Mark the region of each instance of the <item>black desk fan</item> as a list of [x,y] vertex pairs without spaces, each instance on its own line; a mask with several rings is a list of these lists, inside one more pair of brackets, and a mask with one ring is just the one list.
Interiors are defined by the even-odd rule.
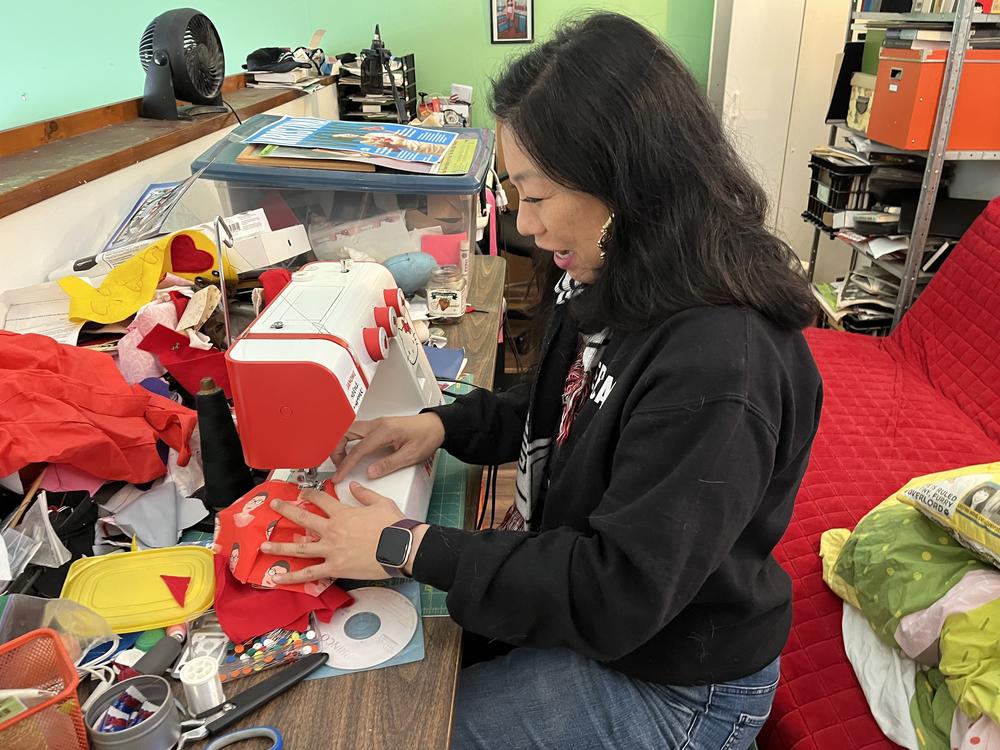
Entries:
[[[225,70],[223,48],[217,31],[207,16],[192,8],[181,8],[164,12],[151,21],[140,39],[139,58],[146,75],[141,110],[141,117],[165,120],[189,119],[195,115],[227,112],[221,94]],[[177,99],[193,104],[182,108],[177,107]]]

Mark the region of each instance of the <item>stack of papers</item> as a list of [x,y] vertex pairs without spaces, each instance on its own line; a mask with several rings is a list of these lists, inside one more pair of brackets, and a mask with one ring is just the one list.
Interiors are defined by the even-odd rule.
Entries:
[[[239,158],[244,161],[273,160],[274,166],[287,166],[324,168],[323,161],[348,162],[401,171],[432,174],[465,174],[470,167],[477,142],[473,139],[460,139],[456,132],[388,123],[366,123],[285,116],[257,131],[243,141],[250,147]],[[283,160],[294,160],[295,164],[282,164]]]

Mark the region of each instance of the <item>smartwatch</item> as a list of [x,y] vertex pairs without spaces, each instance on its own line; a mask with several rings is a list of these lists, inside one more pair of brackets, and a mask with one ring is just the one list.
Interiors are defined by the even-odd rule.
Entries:
[[394,578],[407,577],[402,569],[408,558],[411,548],[413,539],[411,529],[423,523],[412,519],[402,519],[387,527],[382,530],[375,554],[377,560],[389,576]]

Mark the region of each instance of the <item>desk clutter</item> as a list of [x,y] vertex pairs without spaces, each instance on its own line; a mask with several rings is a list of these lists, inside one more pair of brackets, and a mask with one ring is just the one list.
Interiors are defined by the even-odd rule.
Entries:
[[[226,138],[194,165],[189,179],[148,186],[101,248],[51,271],[46,283],[0,293],[0,514],[0,746],[24,748],[167,748],[214,736],[304,679],[323,679],[423,659],[422,588],[413,581],[275,583],[274,575],[318,562],[263,554],[261,543],[307,541],[312,533],[273,512],[268,502],[277,497],[318,515],[321,508],[299,499],[303,487],[319,488],[340,503],[355,504],[348,482],[365,477],[369,461],[335,480],[329,457],[354,420],[409,413],[443,402],[443,390],[461,378],[466,362],[463,349],[447,347],[447,325],[420,298],[437,268],[447,265],[459,319],[469,310],[464,295],[476,233],[473,211],[493,145],[477,130],[452,136],[475,144],[467,175],[404,174],[405,191],[374,195],[343,176],[399,180],[399,173],[352,173],[241,164],[237,157],[250,144]],[[438,476],[442,458],[364,484],[397,501],[406,516],[417,519],[461,516],[465,467]],[[214,189],[221,209],[213,218],[194,211]],[[430,512],[432,489],[459,508]],[[246,123],[253,134],[275,122],[266,119]],[[265,727],[262,735],[280,744],[280,731]],[[439,489],[458,474],[463,487]]]

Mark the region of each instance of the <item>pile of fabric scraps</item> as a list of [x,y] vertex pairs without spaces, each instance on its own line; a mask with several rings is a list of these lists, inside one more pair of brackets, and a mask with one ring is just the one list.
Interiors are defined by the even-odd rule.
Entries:
[[[180,532],[208,515],[202,503],[193,497],[203,483],[195,412],[172,399],[166,381],[152,377],[129,385],[108,354],[58,343],[47,336],[0,331],[0,454],[0,477],[7,477],[25,496],[22,506],[31,508],[23,519],[15,517],[4,532],[5,551],[26,549],[25,537],[40,540],[31,552],[0,566],[0,581],[13,581],[31,565],[40,565],[65,572],[71,558],[99,553],[118,547],[176,545]],[[43,572],[45,594],[59,592],[60,578]],[[94,523],[99,513],[107,518],[95,535]],[[48,525],[29,524],[33,512]],[[120,537],[112,548],[104,544],[108,536]],[[115,499],[107,509],[101,504]]]

